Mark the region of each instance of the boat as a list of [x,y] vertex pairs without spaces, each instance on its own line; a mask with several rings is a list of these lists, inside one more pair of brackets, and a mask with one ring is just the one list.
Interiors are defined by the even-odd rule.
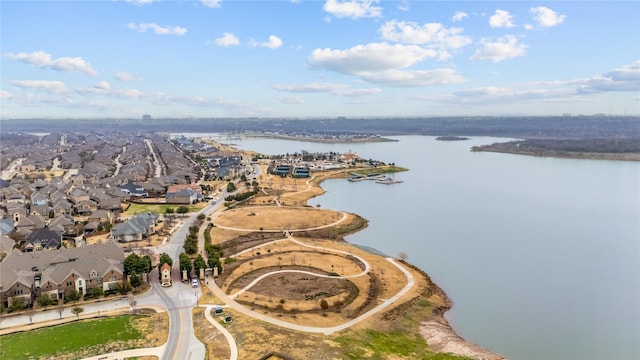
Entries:
[[393,184],[401,183],[404,181],[393,179],[394,178],[384,177],[386,178],[382,178],[375,181],[376,183],[388,185]]

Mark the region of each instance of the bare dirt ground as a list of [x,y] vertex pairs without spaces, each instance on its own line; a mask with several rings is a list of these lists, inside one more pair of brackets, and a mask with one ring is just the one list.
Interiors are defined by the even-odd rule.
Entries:
[[272,231],[293,230],[297,230],[325,226],[340,221],[343,217],[341,213],[333,211],[304,207],[266,207],[251,207],[239,208],[226,211],[215,219],[215,224],[221,226],[238,228],[242,229]]

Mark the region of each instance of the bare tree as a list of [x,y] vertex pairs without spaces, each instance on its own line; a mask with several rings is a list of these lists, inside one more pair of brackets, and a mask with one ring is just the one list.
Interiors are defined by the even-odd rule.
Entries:
[[62,314],[64,310],[64,300],[61,296],[58,300],[58,308],[59,318],[62,319]]
[[399,252],[398,256],[402,261],[406,261],[408,258],[408,256],[406,252],[400,251],[402,252]]
[[129,305],[131,309],[131,312],[134,313],[136,312],[136,308],[137,302],[134,295],[130,292],[127,295]]

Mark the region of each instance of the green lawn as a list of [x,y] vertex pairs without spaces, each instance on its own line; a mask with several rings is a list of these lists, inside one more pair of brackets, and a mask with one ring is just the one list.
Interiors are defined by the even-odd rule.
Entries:
[[382,166],[366,168],[358,169],[353,172],[358,173],[363,175],[378,174],[396,173],[399,172],[408,171],[408,169],[406,168],[393,165],[384,165],[386,166]]
[[348,359],[385,359],[393,355],[399,355],[407,358],[425,360],[463,360],[468,358],[448,354],[434,353],[429,349],[427,344],[419,335],[396,331],[383,332],[372,330],[362,330],[353,332],[351,336],[347,335],[340,336],[336,340],[340,345],[345,354]]
[[130,315],[102,319],[77,322],[18,333],[0,336],[0,359],[4,360],[15,359],[36,359],[47,356],[53,356],[57,354],[72,353],[89,347],[117,341],[123,341],[139,339],[142,335],[131,325],[135,317]]
[[190,212],[194,212],[198,211],[207,204],[206,203],[202,203],[191,205],[164,204],[134,204],[129,207],[125,213],[127,215],[133,215],[141,213],[149,212],[157,214],[166,214],[166,209],[171,208],[174,210],[174,215],[182,215],[176,213],[178,207],[183,206],[187,206]]

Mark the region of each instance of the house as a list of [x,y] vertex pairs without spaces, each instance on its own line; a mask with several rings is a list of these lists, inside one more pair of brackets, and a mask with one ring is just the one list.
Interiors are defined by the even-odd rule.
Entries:
[[153,234],[156,230],[154,229],[158,215],[151,213],[143,213],[136,215],[127,221],[116,225],[111,230],[110,239],[120,242],[125,242],[138,241]]
[[48,195],[40,191],[32,193],[30,201],[32,206],[37,205],[41,206],[45,206],[48,205]]
[[136,197],[148,197],[149,195],[147,191],[142,186],[134,184],[135,183],[127,183],[127,184],[120,186],[120,190],[125,193],[131,196]]
[[42,252],[24,253],[15,250],[10,252],[0,264],[0,300],[4,309],[16,298],[23,298],[27,304],[31,304],[40,296],[48,293],[53,300],[64,298],[65,293],[71,290],[75,290],[84,295],[95,287],[99,287],[106,291],[115,290],[118,283],[122,281],[124,273],[124,251],[115,242],[109,241],[104,244],[68,249],[63,248],[56,250]]
[[60,231],[64,235],[75,235],[76,233],[75,226],[75,222],[74,218],[69,215],[63,214],[56,217],[48,224],[48,228],[53,230]]
[[76,202],[75,208],[75,212],[79,215],[83,216],[84,215],[88,215],[94,211],[98,209],[98,205],[95,201],[89,200],[84,200],[77,203]]
[[12,232],[14,228],[12,219],[0,219],[0,234],[8,234]]
[[53,210],[54,216],[57,216],[65,214],[70,214],[72,210],[73,206],[71,202],[70,202],[66,199],[62,198],[58,198],[52,201],[53,205]]
[[198,196],[196,192],[189,188],[185,188],[176,192],[171,192],[167,191],[166,198],[166,203],[171,204],[192,204],[198,201]]
[[172,285],[171,274],[171,267],[169,264],[165,263],[161,266],[160,270],[161,278],[161,284],[163,287],[167,287]]
[[32,204],[30,208],[30,213],[33,215],[37,214],[38,215],[48,218],[49,216],[49,211],[50,209],[48,205],[36,205]]
[[75,204],[77,204],[84,201],[88,201],[90,200],[90,196],[89,195],[86,191],[82,189],[76,188],[69,195],[69,199]]
[[35,230],[26,236],[24,240],[24,251],[29,252],[45,250],[58,249],[62,244],[62,232],[55,230],[47,228],[43,228],[41,229]]
[[112,222],[112,216],[110,212],[105,210],[96,210],[89,215],[87,221],[90,223],[94,222],[106,224]]

